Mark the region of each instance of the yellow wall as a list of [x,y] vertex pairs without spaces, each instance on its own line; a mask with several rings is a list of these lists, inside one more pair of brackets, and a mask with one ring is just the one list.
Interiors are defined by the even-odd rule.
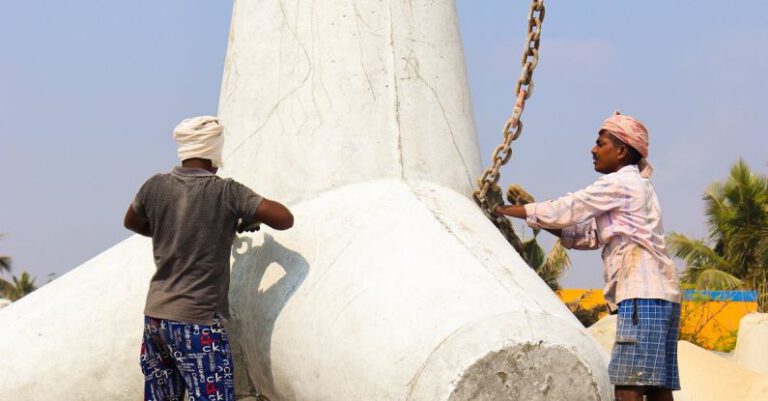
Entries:
[[[757,302],[721,301],[684,301],[682,305],[681,320],[681,338],[693,342],[702,347],[717,350],[729,350],[734,347],[740,319],[745,315],[757,311]],[[557,294],[564,303],[577,302],[584,309],[604,308],[605,302],[601,289],[564,289],[557,291]]]
[[684,301],[682,305],[681,320],[681,338],[685,339],[705,348],[714,350],[727,351],[731,350],[735,345],[740,320],[744,315],[757,311],[757,302],[715,301],[704,302],[700,301]]
[[564,303],[568,303],[576,301],[579,301],[579,305],[586,309],[591,309],[598,306],[605,306],[606,304],[602,290],[598,289],[564,289],[556,291],[558,296]]

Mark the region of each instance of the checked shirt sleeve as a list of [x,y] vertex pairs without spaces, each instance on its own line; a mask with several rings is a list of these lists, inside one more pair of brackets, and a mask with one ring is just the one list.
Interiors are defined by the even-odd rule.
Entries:
[[524,205],[527,215],[526,222],[532,228],[564,229],[587,221],[597,216],[608,212],[621,206],[623,197],[622,185],[616,180],[612,173],[600,178],[594,183],[583,189],[554,200],[536,203],[532,203]]

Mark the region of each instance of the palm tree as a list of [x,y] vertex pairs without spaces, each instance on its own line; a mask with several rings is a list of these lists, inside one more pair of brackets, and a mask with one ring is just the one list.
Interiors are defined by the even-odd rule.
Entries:
[[[11,267],[11,258],[8,256],[4,255],[0,255],[0,275],[4,272],[6,272],[10,273]],[[2,238],[3,234],[0,234],[0,238]]]
[[6,299],[10,299],[10,294],[12,290],[13,286],[10,282],[2,278],[0,278],[0,299],[4,298]]
[[571,266],[571,261],[564,247],[561,246],[559,239],[555,242],[546,255],[542,247],[537,243],[537,236],[540,230],[534,230],[534,235],[532,239],[524,242],[522,248],[523,249],[522,256],[526,262],[553,291],[562,289],[558,281],[566,269]]
[[11,263],[11,259],[9,256],[1,255],[0,256],[0,273],[5,272],[10,272]]
[[28,272],[23,272],[20,277],[14,276],[12,280],[13,282],[11,286],[6,289],[5,297],[11,301],[15,301],[27,295],[37,289],[35,282],[35,278],[31,277]]
[[758,303],[761,311],[768,311],[768,177],[751,172],[746,163],[740,159],[732,167],[729,175],[725,181],[712,183],[704,194],[705,210],[708,226],[708,236],[706,240],[691,239],[679,233],[670,233],[667,239],[670,249],[675,256],[686,262],[686,269],[682,278],[684,282],[697,289],[722,290],[742,288],[758,291]]
[[[12,260],[11,257],[4,255],[0,255],[0,276],[4,272],[10,273]],[[6,297],[6,293],[10,290],[11,284],[6,280],[0,277],[0,298]],[[2,234],[0,234],[0,238],[2,238]]]
[[[28,272],[22,272],[21,277],[13,276],[11,282],[1,277],[0,279],[0,297],[13,301],[17,300],[37,289],[35,282],[35,278],[31,277]],[[8,256],[0,255],[0,274],[4,271],[10,273],[12,259]]]

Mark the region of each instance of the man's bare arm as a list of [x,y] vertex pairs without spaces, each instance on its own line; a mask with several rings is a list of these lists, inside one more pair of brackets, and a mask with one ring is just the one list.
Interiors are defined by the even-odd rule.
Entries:
[[280,203],[265,198],[258,207],[253,217],[253,220],[261,222],[277,230],[285,230],[291,228],[294,223],[294,218],[290,210]]
[[494,211],[496,214],[509,216],[524,219],[528,216],[523,206],[513,205],[501,205],[496,207]]
[[[518,218],[523,219],[527,219],[527,212],[523,206],[513,205],[502,205],[495,208],[494,212],[500,215],[504,215]],[[562,236],[562,229],[553,229],[545,228],[543,229],[558,237]]]
[[124,219],[124,227],[139,234],[147,237],[151,237],[152,235],[148,220],[140,216],[134,211],[132,206],[129,206]]

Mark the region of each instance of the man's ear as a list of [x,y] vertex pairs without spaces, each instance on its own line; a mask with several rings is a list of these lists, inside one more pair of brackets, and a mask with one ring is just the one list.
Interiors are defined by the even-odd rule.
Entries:
[[627,162],[629,157],[629,150],[626,145],[622,145],[618,147],[617,154],[617,158],[623,162]]

